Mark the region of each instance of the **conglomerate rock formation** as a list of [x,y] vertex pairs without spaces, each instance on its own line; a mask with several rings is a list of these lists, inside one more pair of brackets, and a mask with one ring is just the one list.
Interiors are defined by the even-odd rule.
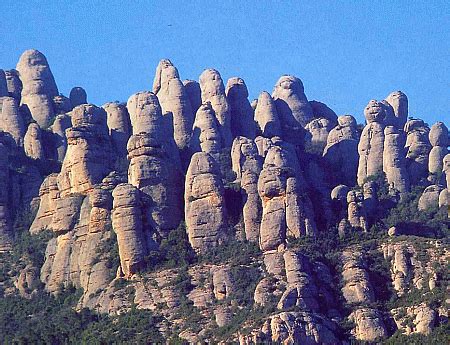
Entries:
[[[32,239],[47,235],[42,261],[36,261],[32,249],[22,253],[19,269],[4,270],[5,281],[0,281],[0,296],[17,294],[33,301],[40,289],[55,295],[73,287],[83,290],[77,301],[77,311],[86,308],[115,316],[133,310],[149,310],[158,316],[158,331],[167,338],[177,337],[189,342],[217,342],[305,344],[346,344],[354,340],[374,342],[394,336],[431,333],[448,318],[444,297],[448,244],[438,231],[436,217],[446,216],[450,175],[449,135],[446,123],[438,122],[431,127],[422,120],[408,117],[408,98],[400,91],[393,92],[383,101],[371,100],[363,112],[367,124],[358,126],[354,115],[339,115],[322,102],[308,99],[301,79],[290,75],[280,76],[271,94],[263,90],[252,104],[243,78],[231,77],[225,85],[218,70],[206,69],[197,80],[182,80],[179,71],[169,59],[159,61],[151,90],[135,92],[125,103],[109,102],[100,107],[88,103],[86,91],[78,86],[71,89],[68,97],[60,94],[46,57],[37,50],[25,51],[15,69],[0,71],[0,268],[22,248],[23,233],[30,233]],[[418,290],[422,295],[411,302]]]

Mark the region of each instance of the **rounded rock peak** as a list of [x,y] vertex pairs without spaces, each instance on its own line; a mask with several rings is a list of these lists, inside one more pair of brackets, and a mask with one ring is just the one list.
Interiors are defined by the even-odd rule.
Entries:
[[275,90],[280,89],[288,90],[292,90],[295,93],[304,93],[304,86],[301,80],[301,79],[291,75],[282,75],[278,80],[275,86]]
[[39,65],[48,65],[48,62],[44,54],[39,51],[35,49],[30,49],[23,52],[19,59],[18,66],[26,65],[30,66]]
[[197,152],[192,156],[187,175],[196,175],[210,173],[219,173],[219,169],[217,164],[213,157],[209,154],[205,152]]
[[448,136],[449,134],[447,126],[442,122],[437,122],[431,126],[429,134],[430,143],[434,146],[448,146]]
[[424,121],[420,119],[413,119],[409,120],[405,123],[404,130],[407,133],[412,132],[412,131],[426,127]]
[[367,123],[378,122],[383,122],[385,118],[385,113],[384,106],[381,101],[374,100],[370,100],[364,110],[364,115],[366,119]]
[[407,96],[401,91],[399,90],[391,92],[388,96],[387,99],[403,99],[407,100]]
[[130,152],[136,149],[138,149],[144,147],[160,147],[161,145],[159,139],[156,134],[143,133],[139,133],[131,136],[127,144],[127,151]]
[[246,99],[249,95],[247,87],[243,79],[239,77],[233,77],[227,80],[226,90],[226,96],[232,99],[241,98]]
[[56,95],[58,96],[53,97],[53,101],[55,108],[55,114],[60,114],[70,112],[72,109],[71,103],[70,99],[63,95]]
[[357,124],[356,119],[351,115],[343,115],[338,117],[338,124],[343,127],[351,127],[356,128]]
[[348,192],[350,190],[348,186],[342,184],[333,188],[330,195],[332,200],[346,200]]
[[41,131],[41,129],[37,123],[33,122],[28,125],[27,133],[28,133],[33,137],[35,138],[40,137]]
[[82,104],[86,104],[87,102],[87,94],[85,90],[81,87],[73,87],[70,92],[69,96],[70,102],[71,100],[72,107],[75,107]]
[[106,128],[106,113],[103,109],[92,104],[83,104],[74,108],[72,112],[71,116],[73,127],[79,127],[85,125],[99,125]]
[[204,89],[207,84],[210,87],[212,87],[221,93],[224,93],[225,91],[224,83],[220,74],[217,70],[213,69],[205,69],[201,74],[199,78],[199,82],[203,92]]
[[398,129],[394,126],[386,126],[384,130],[384,134],[387,135],[396,134],[400,134],[400,130]]

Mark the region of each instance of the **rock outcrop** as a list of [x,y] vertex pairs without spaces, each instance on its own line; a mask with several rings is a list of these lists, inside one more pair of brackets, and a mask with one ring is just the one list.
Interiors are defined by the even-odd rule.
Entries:
[[231,122],[231,111],[230,106],[226,97],[224,84],[219,72],[213,69],[205,69],[200,76],[199,81],[201,89],[202,101],[203,103],[210,102],[216,118],[218,122],[223,144],[226,147],[230,147],[232,143]]
[[236,137],[233,143],[231,152],[232,166],[233,170],[236,174],[237,180],[240,184],[243,203],[243,213],[245,232],[247,240],[257,242],[259,238],[259,231],[261,222],[262,208],[261,201],[258,192],[258,177],[262,168],[262,158],[259,154],[255,143],[250,139],[243,137]]
[[20,103],[21,98],[22,84],[17,71],[13,69],[14,70],[6,70],[5,73],[7,85],[8,93],[9,96],[14,98]]
[[53,216],[56,211],[56,201],[59,197],[59,192],[57,184],[57,176],[59,176],[55,173],[47,176],[44,180],[39,190],[39,195],[40,201],[38,210],[33,222],[31,225],[29,230],[31,234],[34,234],[49,228],[53,220]]
[[404,130],[407,134],[407,137],[405,146],[407,150],[406,159],[406,163],[411,185],[415,185],[422,179],[428,177],[428,160],[431,148],[431,145],[429,139],[429,129],[422,120],[413,120],[408,121],[405,125]]
[[181,172],[178,167],[173,165],[169,152],[164,149],[157,129],[152,133],[142,133],[131,136],[127,146],[129,163],[128,178],[129,183],[138,188],[149,197],[148,204],[146,205],[147,219],[147,225],[162,236],[165,237],[168,231],[177,227],[182,217],[182,181]]
[[364,232],[368,231],[367,213],[364,206],[364,196],[362,192],[356,191],[351,191],[347,194],[348,212],[347,210],[348,218],[348,222],[351,227],[358,228]]
[[107,124],[111,141],[113,152],[120,158],[125,158],[127,154],[127,143],[132,131],[130,119],[127,109],[123,104],[115,103],[106,103],[101,107],[106,111],[107,119]]
[[276,249],[278,246],[284,243],[287,236],[291,236],[298,237],[306,235],[314,235],[316,231],[315,221],[312,212],[310,201],[301,186],[302,180],[299,174],[299,167],[294,165],[296,160],[295,155],[291,154],[284,148],[274,145],[268,151],[258,182],[258,192],[262,201],[263,211],[260,234],[260,248],[264,251]]
[[254,112],[254,119],[258,125],[262,135],[267,138],[271,138],[275,136],[281,137],[282,134],[280,121],[274,101],[269,93],[264,91],[259,95]]
[[198,252],[207,252],[209,248],[217,245],[225,239],[227,225],[226,216],[226,210],[224,196],[224,190],[220,176],[220,172],[216,162],[209,153],[198,152],[193,155],[186,175],[185,196],[185,214],[186,228],[191,246]]
[[214,111],[210,102],[206,102],[199,107],[195,119],[192,130],[192,135],[190,144],[190,148],[193,153],[202,151],[213,155],[219,153],[223,147],[223,142],[220,130],[220,126],[214,114]]
[[37,123],[31,123],[28,127],[28,129],[24,138],[24,150],[26,155],[31,158],[37,160],[44,160],[45,156],[43,141],[41,129]]
[[285,76],[280,77],[275,86],[272,96],[275,102],[278,114],[280,118],[282,134],[284,140],[295,145],[302,145],[304,140],[305,132],[304,128],[313,118],[313,113],[312,108],[305,95],[302,81],[294,76],[285,75]]
[[8,156],[8,150],[6,146],[0,143],[0,209],[0,253],[3,252],[9,251],[11,248],[13,240],[12,225],[12,221],[10,212],[9,207],[10,203],[9,202],[8,188],[10,181],[9,177]]
[[81,87],[73,87],[70,92],[69,97],[71,104],[72,107],[74,108],[78,106],[83,104],[87,104],[87,94],[85,90]]
[[389,191],[391,195],[402,194],[409,191],[410,188],[408,172],[406,166],[406,153],[404,148],[406,140],[404,133],[393,126],[387,126],[384,131],[385,136],[383,154],[383,168],[389,187]]
[[66,130],[66,134],[68,143],[68,147],[58,179],[58,187],[63,197],[72,193],[79,193],[86,194],[95,184],[100,183],[105,176],[109,173],[111,162],[111,150],[106,121],[106,114],[104,110],[93,105],[85,104],[77,107],[73,110],[71,118],[72,123],[72,127]]
[[53,135],[54,146],[56,158],[59,162],[63,162],[66,154],[68,144],[66,134],[66,129],[72,127],[71,117],[66,114],[57,115],[51,128]]
[[359,134],[358,134],[356,121],[352,115],[345,115],[338,118],[338,125],[330,131],[327,137],[327,143],[323,151],[323,157],[330,166],[337,170],[337,174],[334,174],[337,184],[341,183],[352,187],[355,184],[358,167],[358,148]]
[[385,118],[385,112],[382,103],[375,100],[371,100],[363,111],[366,118],[367,124],[364,128],[358,146],[359,160],[357,181],[360,186],[364,183],[367,177],[375,175],[383,171],[384,132],[384,126],[383,122]]
[[19,74],[23,87],[21,94],[21,104],[26,107],[35,121],[43,128],[47,128],[51,123],[54,117],[53,98],[58,95],[58,89],[46,58],[42,53],[36,50],[26,50],[21,56],[16,68]]
[[127,279],[139,270],[148,251],[142,221],[142,206],[140,196],[140,191],[135,187],[129,184],[119,184],[112,192],[113,201],[112,220],[112,226],[117,235],[119,251],[121,271]]
[[395,118],[391,120],[388,124],[394,126],[399,129],[402,129],[407,121],[408,117],[408,99],[406,95],[401,91],[394,91],[386,97],[386,100],[392,108]]
[[433,145],[429,155],[428,166],[428,170],[430,175],[429,180],[433,183],[441,183],[439,176],[441,175],[443,167],[443,158],[447,155],[448,151],[449,141],[449,134],[448,129],[443,122],[436,122],[430,129],[429,136],[430,144]]
[[180,78],[177,70],[169,60],[161,60],[157,68],[156,74],[153,87],[153,91],[158,97],[162,110],[164,116],[169,116],[173,123],[173,137],[179,149],[183,150],[187,148],[189,144],[194,117],[194,113],[192,109],[189,96]]
[[193,114],[195,114],[202,103],[201,94],[201,90],[200,85],[197,81],[191,80],[183,80],[183,84],[190,102]]
[[253,117],[253,110],[248,99],[248,91],[244,80],[238,77],[228,79],[225,91],[230,108],[231,118],[231,131],[233,137],[243,136],[253,140],[256,136],[256,126]]
[[21,146],[23,145],[23,141],[26,131],[23,117],[19,110],[18,102],[15,98],[11,97],[0,97],[0,130],[8,133],[15,141],[16,145]]

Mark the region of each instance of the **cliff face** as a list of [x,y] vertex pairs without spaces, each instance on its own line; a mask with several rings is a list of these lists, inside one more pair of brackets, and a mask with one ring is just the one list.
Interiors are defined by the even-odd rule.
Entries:
[[[16,69],[0,73],[0,266],[3,270],[0,292],[5,298],[17,294],[32,301],[44,291],[58,296],[72,286],[80,290],[75,309],[88,308],[96,312],[120,316],[136,309],[147,310],[158,316],[157,331],[166,338],[177,337],[191,342],[212,341],[235,341],[244,344],[271,342],[290,344],[346,343],[350,340],[375,341],[414,334],[428,335],[447,321],[445,296],[448,253],[447,217],[449,177],[448,129],[442,121],[430,127],[420,119],[408,119],[408,99],[401,91],[393,92],[383,101],[371,100],[364,110],[366,122],[361,134],[353,115],[338,116],[325,104],[307,99],[302,81],[295,76],[281,76],[271,95],[265,91],[251,104],[244,79],[233,77],[225,85],[218,71],[206,69],[197,81],[183,81],[172,61],[162,60],[157,67],[152,91],[140,91],[129,98],[127,104],[107,103],[101,107],[87,103],[86,91],[74,86],[69,97],[60,95],[45,55],[33,49],[22,54]],[[45,252],[24,250],[24,238],[45,247]]]

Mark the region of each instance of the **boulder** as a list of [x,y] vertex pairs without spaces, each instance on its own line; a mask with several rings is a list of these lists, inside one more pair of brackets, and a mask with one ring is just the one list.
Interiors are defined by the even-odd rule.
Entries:
[[434,208],[438,206],[439,202],[439,196],[443,189],[445,189],[441,186],[437,185],[429,185],[424,191],[419,199],[418,204],[418,208],[420,211],[424,211],[430,208]]

